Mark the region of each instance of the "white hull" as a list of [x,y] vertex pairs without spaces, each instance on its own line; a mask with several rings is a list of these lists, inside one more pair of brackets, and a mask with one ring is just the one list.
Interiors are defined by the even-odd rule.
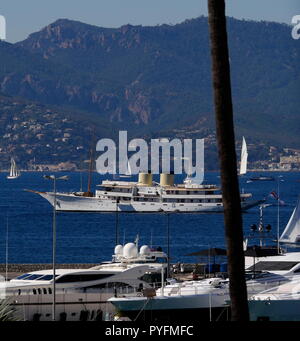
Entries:
[[[145,297],[136,297],[128,299],[126,298],[112,298],[111,300],[116,306],[118,310],[127,312],[132,311],[136,311],[138,312],[142,310],[150,311],[153,310],[158,311],[177,310],[208,309],[209,307],[213,308],[226,306],[226,303],[230,298],[228,291],[226,291],[215,294],[214,293],[208,294],[209,293],[201,294],[195,294],[180,296],[176,296],[172,297],[168,296],[157,296],[150,300]],[[149,303],[145,304],[148,299]]]
[[[185,311],[189,311],[206,310],[218,308],[225,308],[229,306],[230,297],[228,283],[227,284],[214,287],[209,283],[215,281],[212,279],[196,282],[186,282],[187,284],[181,288],[178,284],[167,286],[162,296],[159,296],[161,288],[157,291],[158,295],[152,298],[142,297],[119,297],[109,299],[116,307],[120,311],[131,316],[137,316],[140,310],[156,312],[160,316],[159,312],[178,311],[182,311],[183,316]],[[248,297],[249,297],[263,290],[276,286],[280,283],[284,282],[284,278],[275,276],[268,279],[250,280],[247,284]],[[217,281],[220,279],[215,279]]]
[[[56,193],[57,207],[57,211],[90,212],[116,212],[117,210],[120,212],[172,212],[176,213],[215,212],[223,212],[223,205],[214,203],[205,203],[201,204],[195,203],[186,203],[182,204],[173,202],[174,203],[153,202],[149,203],[133,201],[119,202],[117,205],[115,200],[105,199],[94,197],[89,197],[79,196],[72,194]],[[50,192],[35,192],[45,198],[53,207],[54,203],[54,194]],[[247,201],[241,203],[242,209],[245,210],[258,205],[262,201]]]
[[[100,293],[98,289],[95,293],[78,293],[56,294],[56,309],[55,320],[58,321],[62,319],[64,314],[67,321],[93,320],[101,320],[106,318],[110,318],[117,312],[111,303],[107,302],[108,299],[113,296],[113,291]],[[19,320],[28,321],[36,320],[43,321],[52,321],[53,295],[24,295],[18,296],[17,294],[9,298],[13,301],[12,305],[15,310],[14,316]]]

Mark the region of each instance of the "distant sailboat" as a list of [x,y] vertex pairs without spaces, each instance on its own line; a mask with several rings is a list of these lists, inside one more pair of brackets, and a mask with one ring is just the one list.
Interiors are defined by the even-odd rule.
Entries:
[[285,229],[282,234],[279,240],[282,243],[291,243],[293,244],[300,243],[300,198],[299,198],[296,206],[287,224]]
[[128,159],[127,165],[127,169],[125,174],[118,176],[121,178],[131,177],[132,176],[132,172],[129,160]]
[[247,161],[248,155],[246,142],[244,137],[243,136],[242,147],[241,154],[240,171],[239,175],[243,175],[247,173]]
[[11,159],[11,164],[10,173],[7,177],[7,179],[14,179],[18,178],[21,174],[19,170],[17,168],[15,160],[12,157]]

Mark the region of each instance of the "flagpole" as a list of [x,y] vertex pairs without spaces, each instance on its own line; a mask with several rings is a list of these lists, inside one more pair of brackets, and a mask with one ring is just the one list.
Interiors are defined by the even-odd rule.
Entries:
[[279,210],[280,199],[279,184],[279,177],[278,175],[277,182],[277,187],[278,197],[277,202],[278,200],[277,209],[277,244],[278,254],[280,250],[279,239],[279,225],[280,225],[279,221],[280,217]]

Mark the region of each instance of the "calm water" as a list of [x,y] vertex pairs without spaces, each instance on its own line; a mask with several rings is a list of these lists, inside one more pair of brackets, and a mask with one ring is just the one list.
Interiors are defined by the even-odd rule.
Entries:
[[[5,263],[6,238],[7,220],[8,222],[8,263],[52,263],[52,208],[49,203],[38,195],[24,191],[23,189],[52,190],[52,182],[44,179],[42,173],[23,173],[19,179],[7,181],[5,173],[0,173],[0,263]],[[115,225],[116,217],[114,213],[57,213],[57,263],[93,263],[111,259],[115,243]],[[170,243],[172,262],[193,262],[194,258],[184,255],[208,247],[225,247],[224,236],[223,214],[170,214]],[[165,214],[127,214],[121,213],[119,217],[120,243],[133,241],[138,233],[140,237],[139,246],[145,244],[162,247],[166,252],[167,248],[167,218]],[[280,183],[280,197],[286,204],[280,208],[280,232],[282,232],[296,204],[300,189],[300,173],[285,173],[272,173],[276,176],[282,175]],[[264,222],[272,224],[274,237],[277,232],[277,208],[275,200],[270,197],[269,193],[274,190],[277,192],[277,181],[247,183],[246,179],[259,173],[251,173],[241,180],[240,186],[243,191],[253,193],[253,197],[257,199],[268,197],[268,202],[274,204],[264,210]],[[59,173],[59,175],[69,175],[69,182],[59,182],[57,186],[59,191],[79,190],[82,177],[83,179],[83,188],[86,188],[86,175],[82,176],[78,173]],[[250,225],[258,222],[259,214],[258,208],[254,208],[243,214],[244,232],[248,234]],[[220,180],[217,173],[206,173],[206,182],[219,184]],[[94,173],[93,187],[102,180],[100,175]],[[183,179],[178,177],[177,182]]]

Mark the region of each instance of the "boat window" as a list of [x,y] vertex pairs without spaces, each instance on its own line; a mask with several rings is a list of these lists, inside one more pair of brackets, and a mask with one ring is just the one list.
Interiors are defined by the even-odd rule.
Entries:
[[[53,276],[54,275],[45,275],[41,277],[36,280],[40,280],[47,281],[52,280]],[[58,275],[54,276],[56,277],[60,276]]]
[[250,271],[246,271],[245,274],[245,278],[246,280],[259,279],[269,277],[271,276],[270,273],[266,272],[260,272],[254,271],[256,272]]
[[70,274],[61,277],[56,280],[57,283],[80,282],[89,281],[91,281],[99,280],[112,276],[112,274]]
[[107,283],[103,283],[94,285],[87,287],[84,288],[86,289],[90,289],[95,288],[100,289],[115,288],[113,289],[124,288],[133,288],[129,284],[120,282],[109,282]]
[[27,273],[22,275],[21,275],[15,278],[18,280],[23,279],[25,279],[27,277],[28,277],[32,274]]
[[29,277],[27,277],[23,279],[30,280],[36,280],[36,279],[41,277],[44,275],[40,274],[34,274],[30,275]]
[[278,271],[289,270],[293,268],[294,266],[298,264],[298,262],[277,261],[271,261],[265,262],[267,261],[261,261],[254,265],[249,268],[248,270],[253,271]]
[[147,275],[147,273],[145,274],[139,278],[140,280],[145,282],[148,283],[152,284],[153,283],[161,283],[161,274],[159,273],[148,273]]

